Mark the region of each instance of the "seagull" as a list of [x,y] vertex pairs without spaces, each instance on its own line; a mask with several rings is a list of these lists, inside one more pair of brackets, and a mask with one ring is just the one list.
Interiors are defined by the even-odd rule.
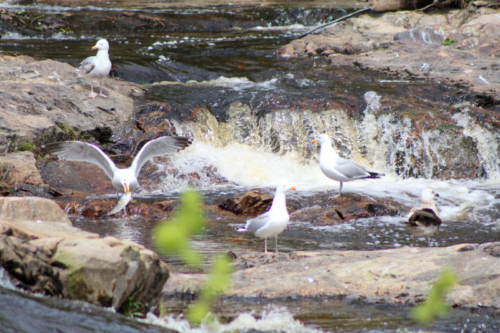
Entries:
[[316,139],[312,140],[312,143],[319,142],[321,148],[319,160],[321,170],[327,177],[340,182],[339,196],[342,196],[342,192],[343,182],[347,182],[360,179],[371,178],[379,178],[386,175],[381,173],[370,171],[368,167],[362,166],[343,158],[339,157],[333,148],[330,137],[326,134],[322,134]]
[[[109,97],[102,93],[102,78],[107,76],[109,74],[112,65],[108,55],[109,45],[108,41],[105,39],[100,39],[92,49],[92,50],[97,49],[98,51],[96,55],[89,57],[82,61],[79,70],[91,78],[91,93],[89,94],[89,98],[93,99],[99,96],[106,98]],[[100,91],[99,95],[93,91],[93,78],[99,78],[100,82]]]
[[267,255],[267,237],[275,237],[275,249],[277,254],[278,252],[277,239],[278,235],[286,228],[289,221],[289,216],[286,205],[286,192],[290,190],[296,190],[295,187],[287,185],[279,185],[276,190],[271,207],[269,211],[255,218],[248,220],[244,228],[237,229],[241,232],[248,231],[254,232],[257,237],[265,239],[265,252]]
[[[124,201],[120,200],[122,203],[126,201],[122,208],[115,212],[124,208],[130,199],[131,194],[139,185],[137,178],[143,165],[154,157],[161,156],[170,155],[189,146],[192,141],[186,137],[163,136],[150,141],[145,144],[134,159],[130,167],[122,169],[116,167],[113,161],[97,146],[86,142],[75,141],[57,142],[47,144],[42,148],[47,152],[65,160],[72,161],[88,162],[99,166],[107,175],[111,180],[113,187],[120,193],[125,193],[122,197]],[[126,194],[130,191],[130,195]]]
[[422,195],[422,205],[419,207],[414,207],[409,211],[408,220],[406,223],[412,233],[412,246],[415,246],[415,236],[426,236],[429,248],[430,246],[430,237],[439,230],[442,221],[439,215],[439,212],[434,201],[434,197],[439,197],[439,194],[435,193],[432,189],[428,188],[423,190]]

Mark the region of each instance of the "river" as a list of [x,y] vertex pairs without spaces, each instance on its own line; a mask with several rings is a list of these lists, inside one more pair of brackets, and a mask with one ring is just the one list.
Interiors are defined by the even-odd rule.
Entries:
[[[108,31],[100,26],[93,30],[50,32],[30,35],[11,31],[0,32],[0,46],[3,53],[23,55],[66,62],[77,67],[98,38],[106,38],[111,44],[112,76],[147,86],[146,100],[171,104],[182,111],[202,106],[211,110],[199,124],[176,124],[177,132],[193,136],[195,140],[192,146],[171,158],[171,165],[186,175],[199,171],[200,177],[196,184],[206,202],[216,202],[220,197],[255,189],[271,194],[278,183],[294,184],[298,190],[287,198],[294,208],[313,206],[316,198],[336,194],[339,184],[326,178],[317,165],[317,149],[309,141],[324,130],[338,132],[337,146],[344,155],[372,165],[374,169],[386,173],[383,179],[345,183],[344,192],[394,200],[411,207],[424,188],[432,187],[441,195],[437,201],[444,223],[441,232],[432,241],[433,247],[463,243],[482,243],[499,239],[499,167],[497,134],[471,124],[467,114],[454,115],[455,124],[465,129],[478,145],[477,158],[481,164],[481,177],[455,179],[436,176],[447,141],[440,141],[442,134],[431,131],[423,133],[425,148],[400,146],[411,134],[397,118],[390,114],[356,121],[360,111],[368,116],[381,99],[397,103],[414,105],[430,111],[453,107],[459,98],[461,103],[474,102],[474,97],[452,87],[433,84],[423,80],[406,81],[388,73],[334,66],[329,59],[314,57],[291,59],[278,57],[275,50],[316,26],[363,7],[364,3],[356,3],[355,8],[344,2],[263,2],[249,6],[243,1],[228,3],[210,2],[188,6],[184,2],[126,1],[92,2],[92,7],[81,1],[23,4],[0,3],[0,8],[26,12],[32,23],[62,14],[79,19],[85,15],[111,16],[122,11],[170,19],[178,23],[158,31]],[[408,307],[385,304],[370,305],[338,299],[262,301],[254,300],[224,300],[214,305],[214,312],[224,320],[239,318],[241,324],[230,329],[251,331],[284,327],[286,331],[361,332],[492,332],[499,329],[494,311],[454,309],[450,316],[438,320],[429,327],[420,327],[408,317]],[[81,323],[76,331],[158,332],[163,330],[151,324],[159,321],[151,317],[143,323],[77,303],[34,297],[11,289],[3,278],[0,300],[3,310],[0,319],[6,332],[24,332],[61,330],[77,321]],[[408,246],[411,239],[400,215],[358,219],[336,225],[320,225],[292,214],[291,225],[279,236],[280,251],[336,249],[341,250],[361,249],[368,250]],[[262,251],[262,240],[235,231],[244,219],[226,219],[208,215],[206,231],[193,239],[193,246],[205,254],[206,264],[214,254],[237,247]],[[146,221],[134,215],[100,220],[72,216],[74,225],[85,230],[132,240],[151,248],[151,231],[158,221]],[[176,199],[189,182],[185,178],[166,174],[159,183],[138,190],[134,199],[143,201]],[[169,303],[173,327],[187,332],[186,323],[176,316],[186,308],[183,299]],[[215,184],[199,170],[213,166],[226,181],[223,185]],[[383,143],[376,145],[361,137],[373,128],[377,128]],[[356,106],[352,119],[342,119],[335,111],[315,112]],[[401,152],[423,160],[419,168],[401,158]],[[237,101],[250,107],[235,115],[230,106]],[[188,269],[170,257],[171,267],[179,273]],[[260,323],[237,316],[252,311]],[[357,140],[365,140],[365,146],[356,150]],[[23,324],[24,315],[31,319]],[[221,324],[219,331],[229,329]]]

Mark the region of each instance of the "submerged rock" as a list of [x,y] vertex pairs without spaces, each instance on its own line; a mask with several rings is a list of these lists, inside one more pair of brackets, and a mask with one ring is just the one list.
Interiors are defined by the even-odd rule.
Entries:
[[157,254],[136,243],[111,237],[101,238],[96,234],[82,231],[71,226],[71,222],[54,201],[40,198],[0,198],[0,258],[2,266],[8,271],[15,285],[29,291],[71,299],[77,299],[114,308],[123,312],[130,302],[142,303],[145,311],[157,306],[162,288],[169,275],[168,266],[162,262]]

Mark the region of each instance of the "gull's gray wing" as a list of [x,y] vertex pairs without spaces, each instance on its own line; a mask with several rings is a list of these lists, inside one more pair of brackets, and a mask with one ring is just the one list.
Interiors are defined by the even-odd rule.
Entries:
[[267,212],[253,219],[251,219],[246,222],[245,229],[249,231],[255,232],[265,225],[268,221],[269,217],[269,212]]
[[76,141],[67,141],[65,142],[60,142],[50,143],[43,146],[44,151],[57,156],[62,159],[70,161],[75,161],[88,162],[96,165],[103,169],[110,179],[113,179],[116,167],[113,161],[98,147],[92,144]]
[[362,167],[348,160],[342,158],[338,158],[335,165],[334,166],[335,169],[346,177],[355,179],[359,178],[368,177],[370,176],[368,172]]
[[95,66],[94,64],[95,56],[91,56],[82,61],[80,66],[79,69],[81,71],[85,74],[87,74],[91,72],[94,68]]
[[137,178],[142,167],[146,162],[154,157],[161,156],[169,155],[183,149],[191,144],[191,140],[186,137],[182,137],[164,136],[150,141],[145,144],[134,159],[132,163],[131,168],[135,173]]

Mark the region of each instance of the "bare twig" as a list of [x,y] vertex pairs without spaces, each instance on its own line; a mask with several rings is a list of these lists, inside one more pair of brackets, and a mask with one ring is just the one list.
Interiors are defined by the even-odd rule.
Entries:
[[305,37],[306,36],[312,33],[325,28],[326,27],[334,24],[352,17],[360,14],[367,11],[371,10],[371,8],[365,8],[363,9],[362,9],[352,13],[339,18],[333,21],[315,28],[298,37],[299,38]]

